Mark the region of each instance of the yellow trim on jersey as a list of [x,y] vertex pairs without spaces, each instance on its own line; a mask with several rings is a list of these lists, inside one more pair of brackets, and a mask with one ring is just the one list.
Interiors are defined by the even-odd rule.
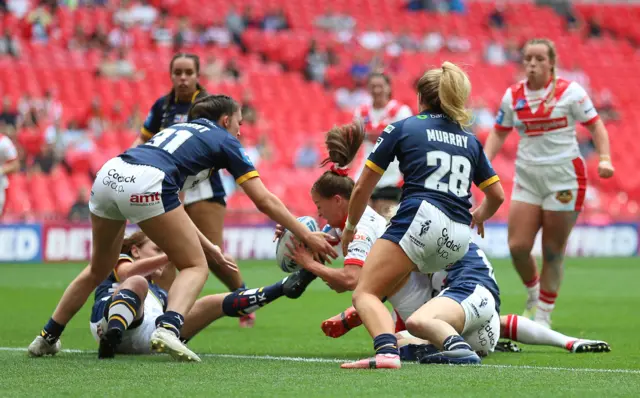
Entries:
[[144,127],[141,127],[140,133],[144,138],[149,139],[153,137],[155,135],[149,131],[143,126]]
[[366,166],[375,172],[381,175],[383,175],[385,171],[385,170],[380,167],[373,162],[369,160],[366,160],[365,166]]
[[134,262],[133,258],[126,254],[120,254],[118,261],[115,266],[113,270],[114,276],[116,280],[116,282],[120,283],[121,282],[119,277],[117,273],[117,269],[121,262],[125,261],[133,263]]
[[123,300],[115,300],[117,301],[112,302],[110,306],[111,307],[112,307],[117,304],[121,303],[125,304],[134,315],[135,318],[137,312],[130,304]]
[[118,320],[119,321],[123,324],[123,326],[127,327],[129,326],[125,319],[121,317],[118,315],[112,315],[109,320],[114,319]]
[[192,104],[195,100],[197,96],[200,92],[200,90],[196,90],[196,91],[193,95],[191,100]]
[[254,170],[255,171],[251,171],[236,179],[236,183],[239,185],[253,178],[258,177],[259,177],[259,175],[258,171]]
[[499,181],[500,181],[500,179],[498,175],[494,175],[481,183],[478,187],[479,187],[479,189],[483,190],[489,186]]

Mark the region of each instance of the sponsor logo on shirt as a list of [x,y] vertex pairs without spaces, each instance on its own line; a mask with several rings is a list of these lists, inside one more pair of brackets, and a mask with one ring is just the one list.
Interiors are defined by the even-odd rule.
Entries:
[[150,206],[161,202],[160,192],[152,192],[154,193],[132,194],[130,197],[130,204],[134,206]]
[[528,135],[538,135],[550,131],[567,127],[568,123],[567,117],[559,117],[559,118],[536,120],[523,120],[522,122],[525,128],[525,133]]

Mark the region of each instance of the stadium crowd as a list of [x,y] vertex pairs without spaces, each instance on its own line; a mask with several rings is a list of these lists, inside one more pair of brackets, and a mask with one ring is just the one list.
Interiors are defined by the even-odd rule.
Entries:
[[[610,14],[560,1],[525,4],[474,2],[459,0],[391,0],[370,2],[373,9],[380,3],[381,11],[367,9],[360,15],[349,14],[355,6],[347,5],[335,9],[326,1],[320,11],[309,8],[310,1],[299,2],[300,12],[285,1],[262,2],[209,2],[199,14],[192,1],[160,0],[141,1],[77,0],[1,0],[0,5],[0,49],[2,108],[0,115],[0,133],[9,137],[19,149],[20,173],[11,176],[3,220],[55,219],[88,220],[88,188],[101,162],[130,146],[139,131],[153,100],[168,87],[167,59],[175,52],[185,51],[200,54],[202,65],[200,81],[211,93],[226,92],[241,101],[244,121],[242,141],[272,190],[288,197],[294,211],[312,213],[313,206],[304,195],[294,193],[321,172],[317,166],[324,155],[322,146],[323,132],[334,124],[350,120],[356,107],[371,101],[366,78],[373,72],[383,72],[391,76],[394,97],[415,110],[413,84],[428,62],[451,58],[469,67],[473,81],[474,131],[483,141],[493,126],[502,88],[523,78],[521,49],[528,35],[542,32],[532,19],[532,32],[519,23],[527,9],[535,9],[535,18],[550,18],[551,32],[561,33],[570,38],[560,44],[560,77],[579,82],[587,91],[611,132],[614,149],[625,148],[625,142],[615,143],[640,116],[632,111],[634,98],[622,97],[620,80],[602,85],[602,73],[612,70],[603,65],[616,59],[589,64],[588,72],[582,61],[594,47],[607,55],[640,57],[638,30],[628,30],[619,23],[608,25]],[[638,218],[638,204],[632,199],[640,190],[640,178],[622,174],[611,182],[591,181],[582,220],[605,223],[618,219]],[[499,174],[512,175],[517,140],[512,133],[505,152],[494,162]],[[362,18],[392,9],[415,23],[397,27],[379,24],[380,18]],[[231,209],[242,210],[247,202],[229,175],[225,182]],[[34,188],[46,178],[68,179],[62,189],[43,194]],[[590,161],[595,147],[586,129],[578,131],[583,156]],[[582,56],[565,52],[572,42],[584,44]],[[491,76],[482,76],[486,70],[495,70]],[[626,147],[638,153],[639,147]]]

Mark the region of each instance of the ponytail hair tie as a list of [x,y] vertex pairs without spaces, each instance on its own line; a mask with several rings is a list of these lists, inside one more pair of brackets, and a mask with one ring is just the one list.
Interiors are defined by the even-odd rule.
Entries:
[[332,163],[330,170],[332,172],[340,176],[344,176],[344,177],[348,176],[349,172],[349,168],[345,166],[343,167],[339,166],[335,163]]

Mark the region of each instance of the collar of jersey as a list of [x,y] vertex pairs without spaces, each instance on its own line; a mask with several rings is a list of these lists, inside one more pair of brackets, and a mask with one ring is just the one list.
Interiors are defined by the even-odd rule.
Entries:
[[224,128],[223,128],[216,123],[208,119],[204,118],[197,118],[199,119],[195,119],[188,122],[191,123],[193,123],[206,125],[212,128],[219,128],[224,130]]
[[[196,90],[192,96],[190,103],[193,103],[200,92],[202,90]],[[174,103],[178,103],[177,95],[176,97],[174,94]]]

